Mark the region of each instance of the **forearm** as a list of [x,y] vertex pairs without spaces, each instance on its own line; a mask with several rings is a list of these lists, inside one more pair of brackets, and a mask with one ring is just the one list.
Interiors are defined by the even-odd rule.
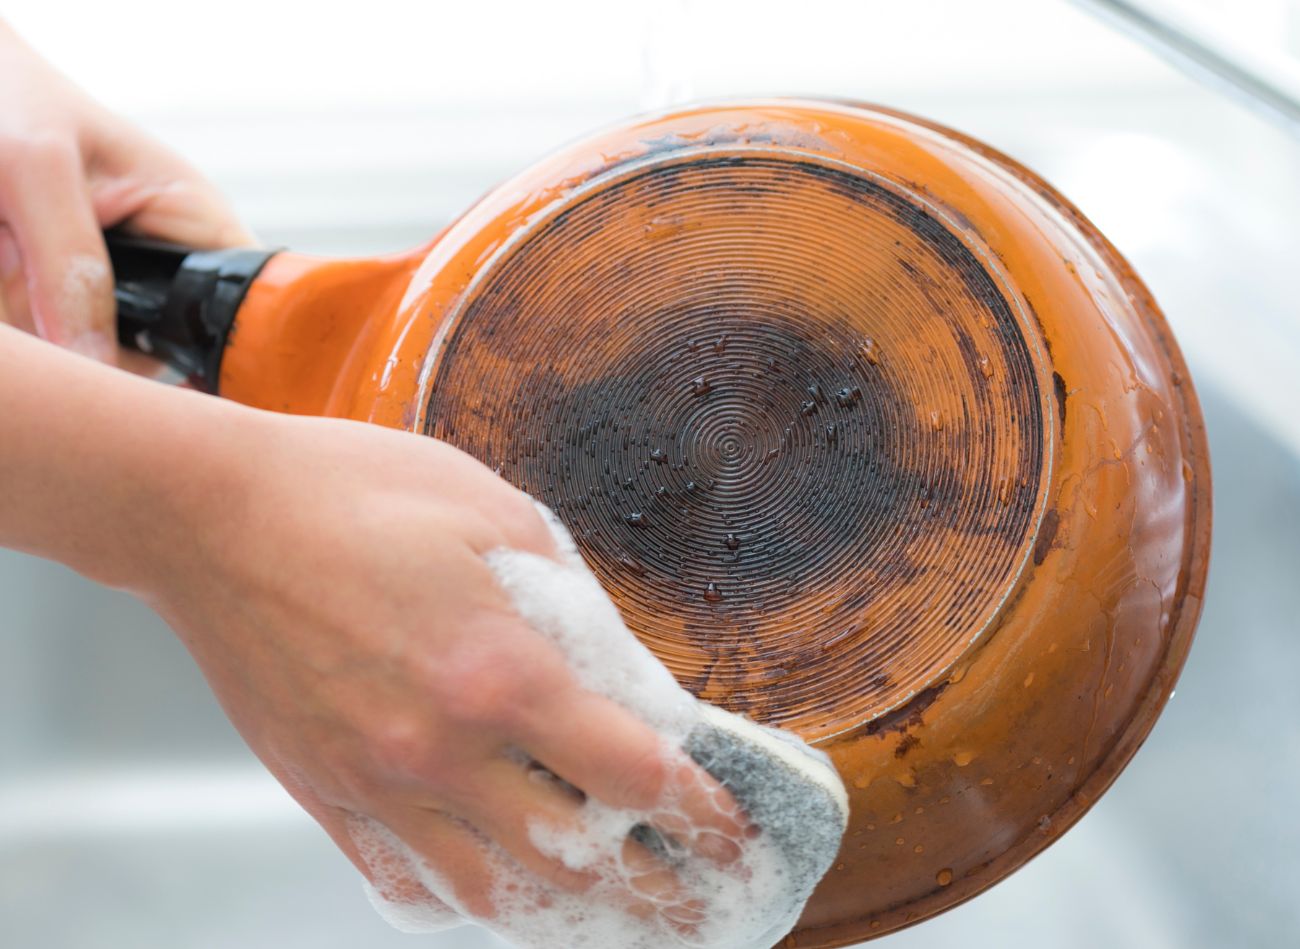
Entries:
[[0,545],[56,560],[98,581],[138,590],[178,532],[184,532],[193,510],[208,493],[219,490],[222,454],[220,434],[249,412],[208,397],[144,380],[69,353],[0,324]]

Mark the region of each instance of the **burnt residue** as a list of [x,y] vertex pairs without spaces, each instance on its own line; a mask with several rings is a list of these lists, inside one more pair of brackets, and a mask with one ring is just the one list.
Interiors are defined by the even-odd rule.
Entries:
[[[917,626],[939,615],[954,642],[967,641],[969,617],[993,585],[968,585],[920,600],[914,610],[885,610],[902,592],[924,587],[936,555],[953,537],[991,538],[989,574],[1009,570],[1037,511],[1035,490],[1016,490],[1005,500],[969,493],[972,439],[997,417],[994,388],[978,367],[981,355],[998,359],[998,387],[1015,395],[1012,483],[1037,486],[1042,466],[1042,422],[1029,349],[997,285],[966,246],[933,216],[872,181],[820,166],[767,158],[727,157],[648,169],[577,201],[527,238],[483,280],[447,343],[428,406],[426,433],[457,444],[555,508],[604,584],[619,592],[635,632],[643,614],[703,659],[678,674],[691,689],[768,719],[787,682],[805,715],[832,714],[845,703],[842,690],[808,688],[810,669],[844,677],[846,689],[882,699],[912,684],[889,676],[893,656],[908,649]],[[956,272],[986,325],[993,326],[998,351],[981,354],[961,321],[931,298],[934,320],[946,321],[970,376],[971,402],[937,439],[909,379],[886,358],[873,365],[857,356],[871,314],[817,311],[818,301],[792,297],[755,278],[752,263],[709,275],[709,294],[696,292],[702,274],[678,285],[662,283],[664,241],[648,242],[612,260],[598,248],[631,205],[671,214],[676,196],[713,188],[713,202],[760,203],[787,186],[811,184],[852,200],[867,215],[887,215],[910,230],[923,251]],[[937,686],[872,726],[879,731],[920,713],[942,688]],[[896,281],[933,282],[900,248]],[[584,297],[581,288],[616,281],[618,291]],[[808,606],[838,587],[842,596],[815,611]],[[797,634],[779,627],[782,618],[800,616]],[[811,391],[823,393],[811,414],[803,410]],[[639,285],[655,285],[653,299],[632,292]],[[748,180],[755,168],[772,172],[760,181]],[[723,541],[729,535],[745,538],[734,549]]]
[[900,759],[906,757],[908,753],[921,744],[919,737],[912,733],[905,733],[899,743],[894,750],[894,754],[895,758]]
[[875,718],[863,726],[860,733],[864,735],[878,735],[902,731],[922,725],[925,711],[944,693],[950,683],[945,681],[921,690],[900,706]]
[[1062,430],[1064,430],[1067,412],[1067,387],[1064,379],[1059,372],[1054,371],[1052,375],[1055,397],[1057,404],[1060,422]]
[[1048,510],[1044,515],[1034,544],[1032,557],[1035,565],[1041,565],[1051,549],[1059,528],[1060,518],[1058,511],[1054,508]]

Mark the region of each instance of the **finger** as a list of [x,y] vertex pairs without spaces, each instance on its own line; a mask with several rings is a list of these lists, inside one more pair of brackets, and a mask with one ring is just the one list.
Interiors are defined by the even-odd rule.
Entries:
[[[656,732],[618,704],[594,693],[578,690],[557,691],[538,713],[524,718],[518,740],[525,751],[564,780],[610,806],[653,812],[655,826],[683,842],[705,856],[719,859],[717,835],[737,840],[745,836],[749,821],[727,790],[679,750],[668,747]],[[694,839],[702,831],[711,831],[715,834]]]
[[378,822],[325,803],[312,791],[300,782],[281,778],[282,784],[290,794],[322,827],[340,850],[356,867],[380,896],[391,902],[426,906],[432,911],[453,912],[424,887],[394,836]]
[[554,534],[532,498],[526,494],[511,487],[509,515],[503,524],[509,546],[513,549],[532,553],[552,559],[559,559],[560,553]]
[[115,315],[111,271],[101,231],[95,217],[84,176],[80,153],[74,146],[58,140],[30,144],[7,165],[4,176],[0,176],[0,216],[15,236],[22,261],[32,318],[43,338],[103,360],[112,361],[116,352],[114,327]]
[[593,827],[590,806],[574,788],[538,766],[529,767],[504,759],[485,769],[466,801],[456,803],[457,810],[467,821],[489,837],[525,869],[553,887],[573,893],[587,893],[600,879],[619,887],[599,895],[633,917],[646,918],[669,909],[672,921],[697,922],[702,904],[690,896],[674,869],[654,852],[630,836],[610,841],[605,835],[619,830]]
[[359,869],[377,893],[390,902],[409,904],[424,904],[451,911],[423,885],[396,838],[377,822],[348,813],[343,819],[330,819],[321,823],[340,848]]
[[[634,840],[628,838],[622,845],[620,857],[632,891],[640,898],[638,902],[650,912],[655,912],[678,924],[697,924],[705,918],[705,901],[690,896],[673,870],[651,851]],[[648,915],[644,910],[637,915]]]
[[497,876],[489,859],[489,841],[462,820],[431,810],[420,808],[402,807],[392,814],[385,814],[381,821],[424,862],[424,868],[432,877],[429,886],[439,898],[448,897],[475,918],[490,919],[496,915],[494,892]]
[[97,217],[107,227],[120,225],[132,232],[201,249],[256,245],[256,238],[242,223],[220,191],[183,158],[148,137],[115,121],[99,131],[93,153],[92,194]]
[[0,224],[0,321],[29,333],[36,332],[30,316],[20,253],[15,238],[7,226]]
[[484,767],[472,788],[453,803],[456,813],[489,837],[523,867],[547,883],[559,889],[576,893],[586,892],[600,877],[597,871],[573,869],[555,855],[552,849],[539,847],[537,840],[579,840],[582,828],[582,796],[540,768],[529,768],[516,762],[502,759]]
[[[127,231],[201,249],[211,249],[257,245],[256,237],[241,222],[223,196],[193,170],[187,169],[185,173],[164,184],[152,185],[141,191],[138,206],[129,215],[123,216],[119,212],[116,217]],[[104,219],[112,219],[112,211],[101,202],[99,206],[105,210]]]

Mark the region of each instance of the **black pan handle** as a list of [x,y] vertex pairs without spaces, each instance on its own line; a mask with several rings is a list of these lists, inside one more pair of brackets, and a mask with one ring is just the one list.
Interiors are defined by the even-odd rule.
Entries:
[[198,388],[216,393],[222,357],[238,310],[252,282],[276,250],[244,248],[203,251],[114,231],[104,233],[115,277],[118,337],[122,345],[154,356],[189,377]]

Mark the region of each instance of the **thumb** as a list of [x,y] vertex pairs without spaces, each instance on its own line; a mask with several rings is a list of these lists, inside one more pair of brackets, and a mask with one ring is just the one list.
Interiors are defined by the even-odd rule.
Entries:
[[115,314],[111,270],[101,230],[95,216],[79,152],[73,144],[57,140],[27,142],[6,164],[4,176],[0,176],[0,217],[13,235],[21,259],[31,317],[38,333],[45,339],[108,362],[116,361]]

